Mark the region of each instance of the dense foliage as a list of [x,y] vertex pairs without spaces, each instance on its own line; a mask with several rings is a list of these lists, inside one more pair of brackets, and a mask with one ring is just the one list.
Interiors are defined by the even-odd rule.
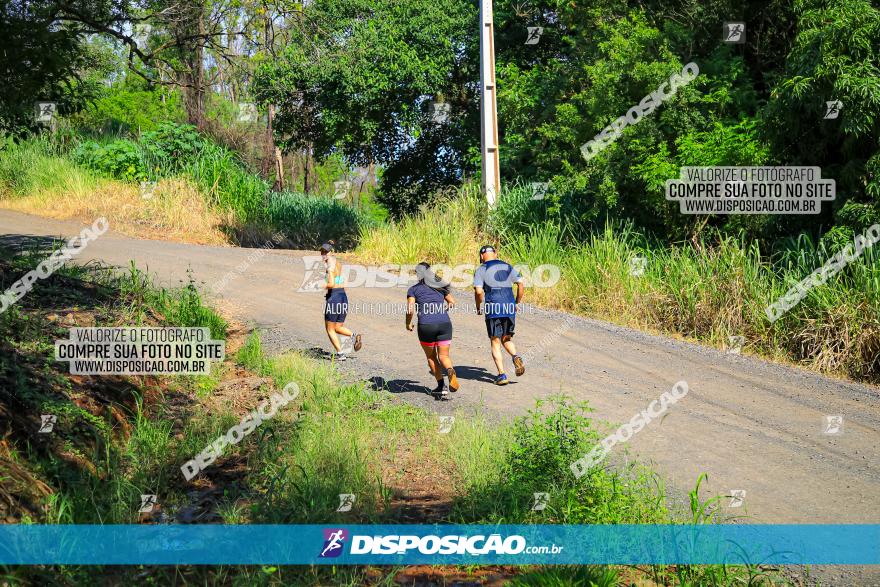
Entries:
[[[272,193],[268,182],[251,172],[236,153],[212,142],[190,125],[165,122],[133,139],[123,138],[80,141],[69,153],[70,158],[77,164],[103,176],[128,182],[150,182],[184,175],[194,181],[211,205],[233,212],[238,226],[230,228],[232,238],[243,244],[261,244],[262,231],[252,234],[255,228],[282,232],[288,245],[313,249],[332,237],[343,249],[352,247],[358,234],[374,224],[370,210],[357,209],[333,198],[312,197],[290,192]],[[7,179],[0,167],[0,189],[14,180],[11,176]],[[13,155],[23,149],[10,149],[10,160],[14,159]],[[47,148],[56,144],[51,141],[44,141]],[[10,167],[22,166],[17,164],[10,162]]]
[[101,87],[102,79],[111,69],[110,58],[100,42],[89,42],[82,24],[63,26],[57,19],[57,7],[54,3],[40,0],[29,2],[14,1],[4,2],[0,8],[0,36],[3,46],[0,56],[0,69],[2,80],[0,87],[0,131],[17,135],[40,128],[34,117],[37,101],[54,102],[60,114],[69,114],[80,110],[96,97]]
[[[880,11],[867,0],[802,0],[792,3],[676,0],[672,2],[593,1],[589,2],[498,0],[495,5],[499,121],[501,126],[502,170],[505,181],[550,181],[549,205],[538,216],[568,225],[578,235],[611,217],[630,218],[660,237],[677,240],[707,228],[705,218],[684,216],[663,198],[663,181],[677,176],[680,165],[815,165],[837,182],[837,200],[816,216],[716,216],[707,225],[770,240],[807,230],[822,233],[836,223],[851,231],[878,219],[880,148]],[[479,120],[476,96],[478,29],[477,6],[452,0],[406,3],[406,8],[387,0],[319,0],[305,9],[314,25],[257,74],[258,94],[282,105],[276,128],[292,145],[309,144],[323,154],[342,150],[352,161],[377,161],[385,166],[383,201],[398,216],[430,202],[439,186],[478,174]],[[699,67],[699,76],[623,133],[619,139],[587,162],[579,148],[691,61]],[[747,34],[743,45],[722,42],[724,21],[745,21]],[[449,102],[452,113],[445,124],[433,124],[427,106],[432,99]],[[835,99],[844,103],[840,118],[824,120],[825,103]],[[525,44],[529,26],[544,27],[538,43]]]
[[[306,8],[307,24],[298,31],[279,59],[265,63],[254,80],[257,97],[281,106],[274,127],[289,149],[310,147],[323,157],[340,150],[353,165],[380,163],[383,167],[384,202],[396,212],[413,212],[425,201],[424,195],[442,186],[459,182],[466,168],[465,152],[473,143],[469,134],[478,121],[472,80],[479,74],[473,40],[475,33],[473,3],[462,0],[358,1],[317,0]],[[435,99],[451,105],[447,125],[433,122],[431,104]]]
[[[880,10],[871,0],[731,1],[495,0],[495,40],[503,182],[551,182],[546,200],[520,209],[519,224],[558,223],[567,237],[579,240],[609,219],[626,219],[665,242],[692,240],[701,232],[718,229],[776,246],[805,232],[839,243],[880,219]],[[267,138],[248,134],[263,180],[279,191],[285,185],[281,151],[295,155],[290,183],[311,191],[335,178],[321,178],[311,158],[340,163],[344,179],[355,165],[381,179],[379,199],[396,218],[439,200],[448,186],[479,179],[478,5],[462,0],[317,0],[307,3],[160,2],[154,6],[129,1],[63,4],[48,1],[5,4],[1,26],[11,40],[3,62],[9,81],[0,91],[0,127],[18,133],[33,127],[33,100],[53,100],[78,129],[93,134],[133,135],[158,131],[158,120],[188,121],[217,138],[205,113],[221,104],[227,127],[243,101],[256,101],[268,120]],[[816,216],[684,216],[664,198],[663,185],[685,165],[812,165],[837,182],[837,199]],[[582,146],[691,62],[700,72],[588,161],[581,152]],[[77,153],[88,165],[134,181],[154,173],[129,145],[102,141]],[[721,38],[725,21],[745,22],[745,43],[732,45]],[[840,117],[825,119],[826,101],[842,102]],[[148,158],[175,164],[176,157],[147,151]],[[219,141],[241,152],[239,137],[229,135]],[[438,102],[449,107],[447,119],[435,117]],[[540,38],[529,40],[527,27],[542,27]],[[146,35],[134,29],[151,23]]]

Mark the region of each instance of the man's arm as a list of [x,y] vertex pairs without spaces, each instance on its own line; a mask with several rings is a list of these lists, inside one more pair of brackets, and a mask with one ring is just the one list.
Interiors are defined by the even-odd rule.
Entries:
[[520,305],[524,296],[525,287],[522,276],[515,267],[511,266],[511,276],[516,286],[515,305],[515,311],[517,314],[520,310]]
[[482,316],[483,312],[484,291],[483,286],[484,279],[485,266],[481,265],[474,273],[474,296],[477,314]]

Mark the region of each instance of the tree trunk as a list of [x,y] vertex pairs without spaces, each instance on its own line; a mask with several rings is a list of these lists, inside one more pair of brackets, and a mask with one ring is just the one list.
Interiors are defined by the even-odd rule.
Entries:
[[311,148],[309,145],[304,151],[303,156],[303,166],[304,188],[304,193],[310,195],[314,188],[312,181]]
[[280,148],[275,144],[273,130],[273,124],[275,113],[275,106],[269,103],[267,114],[267,127],[266,140],[268,151],[266,156],[269,161],[274,161],[274,168],[275,180],[273,186],[273,191],[282,191],[284,188],[284,169],[282,155]]
[[174,15],[171,30],[178,43],[182,67],[179,73],[180,82],[183,87],[184,106],[187,114],[187,121],[201,130],[205,126],[204,108],[205,86],[204,80],[203,47],[203,37],[191,38],[195,35],[205,35],[205,7],[204,0],[197,0],[193,2],[181,1],[177,6],[177,10]]

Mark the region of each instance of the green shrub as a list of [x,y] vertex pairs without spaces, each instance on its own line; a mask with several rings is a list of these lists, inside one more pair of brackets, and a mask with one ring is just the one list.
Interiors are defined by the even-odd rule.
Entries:
[[161,121],[181,121],[186,118],[182,105],[179,92],[161,88],[150,90],[115,86],[105,90],[101,96],[84,110],[71,117],[70,121],[79,131],[95,134],[134,134],[154,130]]
[[336,240],[338,248],[345,249],[353,247],[360,232],[374,225],[374,221],[364,213],[336,200],[323,197],[314,197],[288,192],[271,195],[265,212],[268,223],[274,228],[280,231],[299,248],[315,249],[329,239]]
[[209,146],[208,141],[201,136],[193,125],[179,124],[172,122],[163,122],[154,131],[144,132],[140,138],[140,144],[143,150],[150,160],[151,164],[161,170],[163,175],[168,176],[178,172],[195,163],[199,154]]
[[86,141],[80,144],[74,151],[72,156],[75,162],[88,168],[113,178],[128,181],[144,181],[150,176],[148,165],[143,152],[137,144],[129,140],[121,139],[111,142],[102,144],[94,141]]
[[156,302],[166,318],[170,323],[183,328],[200,327],[209,327],[213,339],[226,338],[227,323],[221,316],[208,307],[204,305],[194,283],[190,282],[186,287],[166,294],[166,290],[161,290]]
[[[582,414],[592,411],[587,404],[570,404],[564,396],[555,396],[545,400],[538,400],[536,408],[515,422],[509,454],[509,480],[514,483],[560,486],[570,485],[574,479],[569,466],[583,456],[591,446],[599,441],[599,435],[591,428],[591,420]],[[548,414],[540,409],[547,403],[553,408]]]
[[[591,409],[585,404],[571,404],[565,397],[555,397],[546,402],[539,402],[536,408],[508,425],[487,433],[488,439],[475,434],[475,430],[460,425],[458,433],[470,436],[455,442],[455,463],[473,463],[462,472],[464,489],[453,504],[452,521],[462,523],[553,523],[576,524],[666,523],[671,517],[664,503],[664,495],[650,471],[640,466],[633,466],[621,472],[612,469],[606,461],[578,479],[569,468],[571,464],[590,452],[601,438],[592,421],[583,415]],[[535,493],[548,493],[548,501],[545,510],[534,511]],[[480,445],[491,446],[493,450],[483,450]],[[546,403],[552,409],[542,410]]]

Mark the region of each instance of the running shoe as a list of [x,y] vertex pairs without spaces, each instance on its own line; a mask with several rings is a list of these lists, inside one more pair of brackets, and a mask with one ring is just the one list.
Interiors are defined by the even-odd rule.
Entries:
[[495,384],[501,386],[506,385],[510,382],[509,381],[507,377],[506,374],[499,374],[495,379]]
[[444,381],[438,381],[437,387],[433,390],[432,394],[434,395],[435,399],[440,400],[445,398],[449,396],[449,391]]
[[447,369],[447,373],[449,380],[448,384],[449,388],[452,392],[456,392],[460,388],[454,368]]
[[353,335],[354,339],[354,343],[353,347],[355,351],[357,351],[361,350],[362,346],[362,335],[360,334],[355,334]]
[[523,360],[519,355],[513,356],[513,362],[515,366],[515,372],[517,376],[522,376],[525,372],[525,368]]
[[333,356],[336,362],[343,362],[347,360],[347,358],[346,354],[342,353],[335,353]]

